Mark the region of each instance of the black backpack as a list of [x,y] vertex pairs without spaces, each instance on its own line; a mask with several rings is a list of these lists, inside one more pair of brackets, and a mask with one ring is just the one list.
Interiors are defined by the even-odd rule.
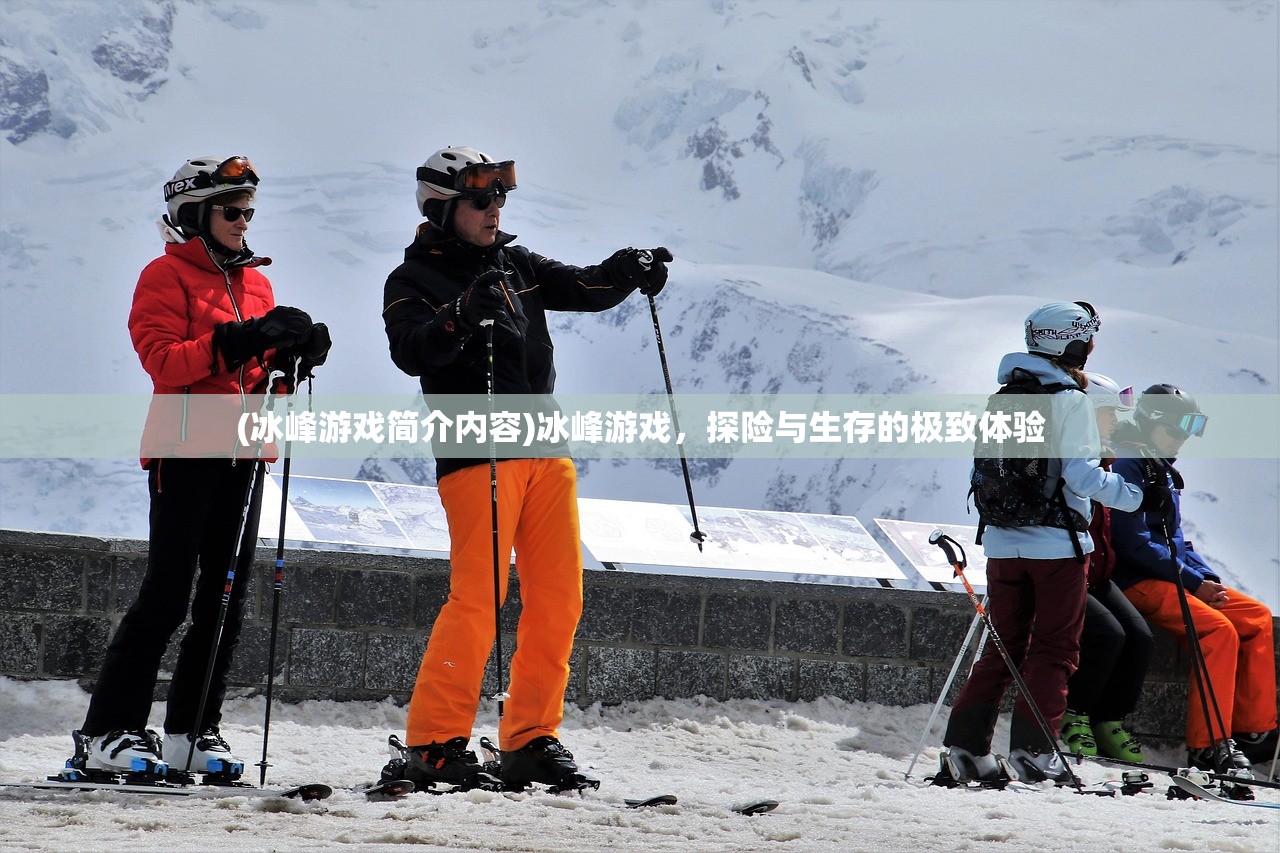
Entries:
[[[984,440],[978,437],[969,493],[979,514],[978,534],[974,542],[980,546],[985,526],[1010,527],[1045,526],[1069,530],[1077,559],[1084,562],[1084,554],[1077,532],[1088,530],[1088,519],[1068,506],[1063,491],[1066,482],[1060,476],[1049,498],[1044,495],[1049,479],[1050,458],[1031,456],[1026,445],[1011,441]],[[1039,412],[1044,424],[1044,446],[1051,446],[1053,428],[1047,396],[1065,390],[1081,390],[1073,383],[1041,383],[1031,372],[1015,367],[1011,380],[989,398],[986,411],[1014,417],[1016,413]]]

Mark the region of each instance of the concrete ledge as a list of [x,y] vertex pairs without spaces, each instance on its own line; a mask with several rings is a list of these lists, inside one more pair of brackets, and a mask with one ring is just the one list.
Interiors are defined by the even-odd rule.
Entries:
[[[660,696],[805,700],[827,695],[891,705],[930,703],[937,697],[974,614],[966,597],[960,593],[656,575],[607,570],[586,573],[585,601],[566,699],[580,703],[614,703]],[[448,562],[407,556],[299,549],[286,552],[275,682],[281,700],[393,698],[407,702],[434,617],[448,596]],[[91,684],[114,626],[132,601],[146,568],[145,541],[0,530],[0,674],[17,678],[77,678]],[[1157,631],[1156,654],[1133,725],[1143,736],[1180,740],[1185,720],[1187,660],[1173,639]],[[259,548],[242,637],[231,672],[233,694],[253,693],[265,688],[275,552]],[[520,610],[518,581],[513,574],[503,618],[503,641],[508,673]],[[180,629],[163,663],[157,695],[163,696]],[[490,661],[483,691],[496,689],[496,674]]]

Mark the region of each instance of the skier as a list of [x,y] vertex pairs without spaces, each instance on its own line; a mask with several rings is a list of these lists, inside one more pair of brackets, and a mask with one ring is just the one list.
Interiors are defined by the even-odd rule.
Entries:
[[[1085,565],[1094,545],[1087,531],[1040,524],[1032,526],[986,526],[984,543],[990,618],[1018,667],[1031,697],[1019,695],[1014,706],[1010,739],[1009,765],[1023,781],[1070,782],[1070,769],[1063,766],[1027,701],[1034,701],[1053,733],[1058,732],[1066,705],[1066,681],[1077,665],[1086,594]],[[1141,490],[1099,466],[1100,441],[1092,408],[1082,391],[1089,383],[1082,371],[1101,323],[1091,304],[1075,302],[1053,302],[1036,309],[1025,321],[1026,352],[1008,353],[1001,361],[997,377],[1003,386],[1030,375],[1041,385],[1069,385],[1049,397],[1051,429],[1044,499],[1061,483],[1066,509],[1088,520],[1091,498],[1105,505],[1134,509],[1144,500]],[[940,758],[940,776],[962,781],[997,782],[1006,774],[990,749],[1002,697],[1013,679],[995,645],[989,643],[973,668],[952,709]],[[1085,556],[1077,558],[1075,536]]]
[[1230,727],[1230,738],[1218,726],[1217,714],[1207,720],[1197,680],[1192,677],[1188,700],[1186,733],[1189,763],[1210,771],[1231,768],[1248,771],[1252,763],[1271,762],[1278,736],[1272,614],[1264,604],[1225,586],[1183,535],[1180,506],[1183,477],[1172,465],[1188,437],[1202,435],[1208,420],[1190,394],[1169,383],[1149,386],[1138,401],[1133,424],[1122,424],[1114,434],[1119,457],[1113,469],[1131,483],[1169,492],[1172,497],[1165,512],[1112,513],[1112,536],[1117,558],[1113,579],[1144,617],[1186,644],[1187,633],[1176,583],[1180,575],[1205,663],[1206,675],[1223,724]]
[[[150,524],[147,570],[136,598],[122,619],[105,653],[82,728],[76,733],[78,765],[91,772],[129,774],[137,780],[162,777],[166,771],[211,771],[219,781],[233,781],[243,767],[219,732],[220,710],[232,655],[239,636],[244,595],[249,583],[261,496],[261,476],[251,496],[247,494],[255,457],[232,459],[236,424],[191,423],[173,414],[176,403],[186,415],[187,394],[238,396],[266,391],[268,367],[301,360],[300,373],[323,362],[329,349],[328,329],[297,308],[276,306],[270,282],[258,269],[271,261],[254,255],[245,242],[259,178],[247,157],[202,157],[186,161],[163,187],[168,210],[158,223],[166,251],[141,272],[127,325],[135,348],[155,390],[142,441],[142,467],[149,472]],[[169,688],[163,738],[146,726],[160,663],[170,638],[185,619],[195,583],[190,625],[180,649]],[[227,615],[204,709],[199,708],[225,582],[248,499],[247,516]],[[186,767],[194,739],[193,764]]]
[[[582,605],[582,576],[575,468],[564,447],[547,458],[507,459],[497,462],[498,555],[493,554],[489,459],[444,457],[437,447],[437,480],[451,539],[450,594],[433,625],[411,699],[407,723],[408,775],[421,789],[466,789],[486,781],[474,752],[468,749],[486,662],[495,639],[495,562],[501,566],[501,597],[505,599],[509,561],[514,543],[523,605],[505,712],[500,724],[501,782],[513,788],[532,782],[555,785],[578,774],[573,756],[558,740],[573,640]],[[394,364],[419,379],[424,394],[486,394],[489,364],[482,322],[492,321],[494,392],[501,394],[551,394],[555,376],[546,310],[600,312],[619,304],[634,290],[653,296],[664,287],[671,254],[663,247],[647,253],[623,248],[598,265],[583,268],[563,264],[513,244],[514,236],[499,230],[501,210],[516,185],[514,161],[498,162],[472,147],[448,147],[435,152],[417,171],[417,209],[426,219],[385,284],[383,317]]]
[[[1153,651],[1151,628],[1110,578],[1116,559],[1110,540],[1110,509],[1094,500],[1089,530],[1095,548],[1089,558],[1088,593],[1080,647],[1079,668],[1068,679],[1067,710],[1062,719],[1061,737],[1069,752],[1141,762],[1145,759],[1140,744],[1124,729],[1124,720],[1136,707]],[[1101,466],[1109,471],[1116,454],[1107,446],[1118,423],[1118,413],[1133,411],[1133,387],[1120,388],[1113,378],[1089,371],[1086,393],[1094,405],[1099,435],[1104,443]]]

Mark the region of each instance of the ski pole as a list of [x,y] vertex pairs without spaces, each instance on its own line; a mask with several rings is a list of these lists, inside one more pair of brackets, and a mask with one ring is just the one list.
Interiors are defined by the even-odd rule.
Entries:
[[[648,295],[647,297],[672,418],[672,424],[676,434],[678,451],[694,529],[690,537],[701,553],[707,537],[699,528],[689,466],[684,450],[682,435],[674,399],[674,392],[664,345],[654,295]],[[649,271],[653,262],[653,253],[649,250],[640,250],[636,258],[642,269]]]
[[1270,769],[1268,775],[1268,781],[1277,780],[1277,763],[1280,762],[1280,739],[1278,739],[1274,750],[1272,759],[1270,763]]
[[[930,716],[923,731],[915,753],[904,775],[904,780],[910,778],[910,774],[922,752],[929,735],[961,664],[969,649],[971,643],[981,624],[981,617],[975,614],[970,626],[945,682],[934,705]],[[983,627],[983,639],[979,642],[975,662],[980,655],[987,636]],[[984,595],[984,604],[987,599]]]
[[[263,465],[261,458],[266,438],[265,432],[258,440],[246,489],[236,538],[217,617],[201,693],[196,712],[195,725],[189,736],[190,744],[184,770],[190,772],[197,740],[202,732],[205,720],[206,704],[211,686],[214,668],[224,629],[241,552],[254,492],[258,482],[258,476]],[[260,416],[260,423],[265,424],[271,408],[273,389],[278,381],[285,378],[284,371],[272,370],[268,374]]]
[[[1222,774],[1231,771],[1229,750],[1225,745],[1230,738],[1224,722],[1205,660],[1184,584],[1167,520],[1162,516],[1161,527],[1170,555],[1170,563],[1174,573],[1180,608],[1186,634],[1190,665],[1198,690],[1212,747],[1220,742],[1225,744],[1220,756],[1215,749],[1213,757],[1215,769]],[[1215,718],[1222,735],[1221,741],[1214,737],[1213,725]]]
[[497,714],[500,722],[503,717],[505,700],[509,698],[505,685],[501,617],[502,603],[500,576],[502,568],[499,551],[499,523],[496,445],[492,430],[492,426],[495,410],[495,376],[493,335],[494,319],[481,320],[480,325],[485,328],[487,363],[487,391],[489,415],[489,461],[491,496],[491,521],[494,587],[494,608],[496,655],[495,665],[499,690],[493,696],[497,703]]
[[[967,595],[985,626],[989,636],[1005,663],[1018,690],[1027,703],[1051,748],[1070,777],[1078,793],[1085,793],[1083,783],[1075,774],[1057,744],[1056,737],[1032,696],[1016,664],[1012,658],[984,607],[963,572],[967,564],[962,546],[939,529],[935,529],[929,536],[929,543],[937,545],[942,549],[956,576],[961,580]],[[953,544],[960,553],[958,559]]]
[[[291,437],[286,432],[282,471],[279,521],[272,605],[271,628],[269,644],[267,681],[266,687],[262,757],[258,765],[260,769],[260,787],[265,785],[268,763],[268,746],[271,718],[275,663],[285,560],[285,535],[291,463]],[[292,392],[286,398],[286,423],[291,410],[293,397]],[[296,376],[297,364],[296,358],[288,374]]]

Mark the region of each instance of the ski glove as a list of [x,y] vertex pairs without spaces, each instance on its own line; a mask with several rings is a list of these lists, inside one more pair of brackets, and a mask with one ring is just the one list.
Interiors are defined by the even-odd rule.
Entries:
[[469,287],[460,294],[454,304],[455,316],[463,331],[470,332],[483,320],[501,320],[506,310],[506,301],[501,285],[505,275],[502,270],[492,269],[478,276]]
[[253,318],[243,321],[218,324],[213,332],[213,345],[215,357],[220,353],[228,368],[233,369],[240,367],[254,357],[261,358],[267,350],[285,348],[299,343],[313,327],[310,316],[302,310],[286,306],[276,306],[260,318]]
[[630,247],[617,251],[603,262],[602,266],[613,281],[615,287],[629,291],[637,289],[646,296],[656,296],[666,284],[668,276],[666,264],[674,259],[672,254],[666,247],[660,247],[649,250],[639,250]]
[[313,376],[314,368],[324,364],[332,344],[331,338],[326,323],[315,323],[295,345],[277,351],[277,362],[293,359],[297,361],[296,380],[300,382]]
[[1172,508],[1172,497],[1168,488],[1162,485],[1152,484],[1144,490],[1142,501],[1136,511],[1157,513],[1163,517],[1170,516]]

